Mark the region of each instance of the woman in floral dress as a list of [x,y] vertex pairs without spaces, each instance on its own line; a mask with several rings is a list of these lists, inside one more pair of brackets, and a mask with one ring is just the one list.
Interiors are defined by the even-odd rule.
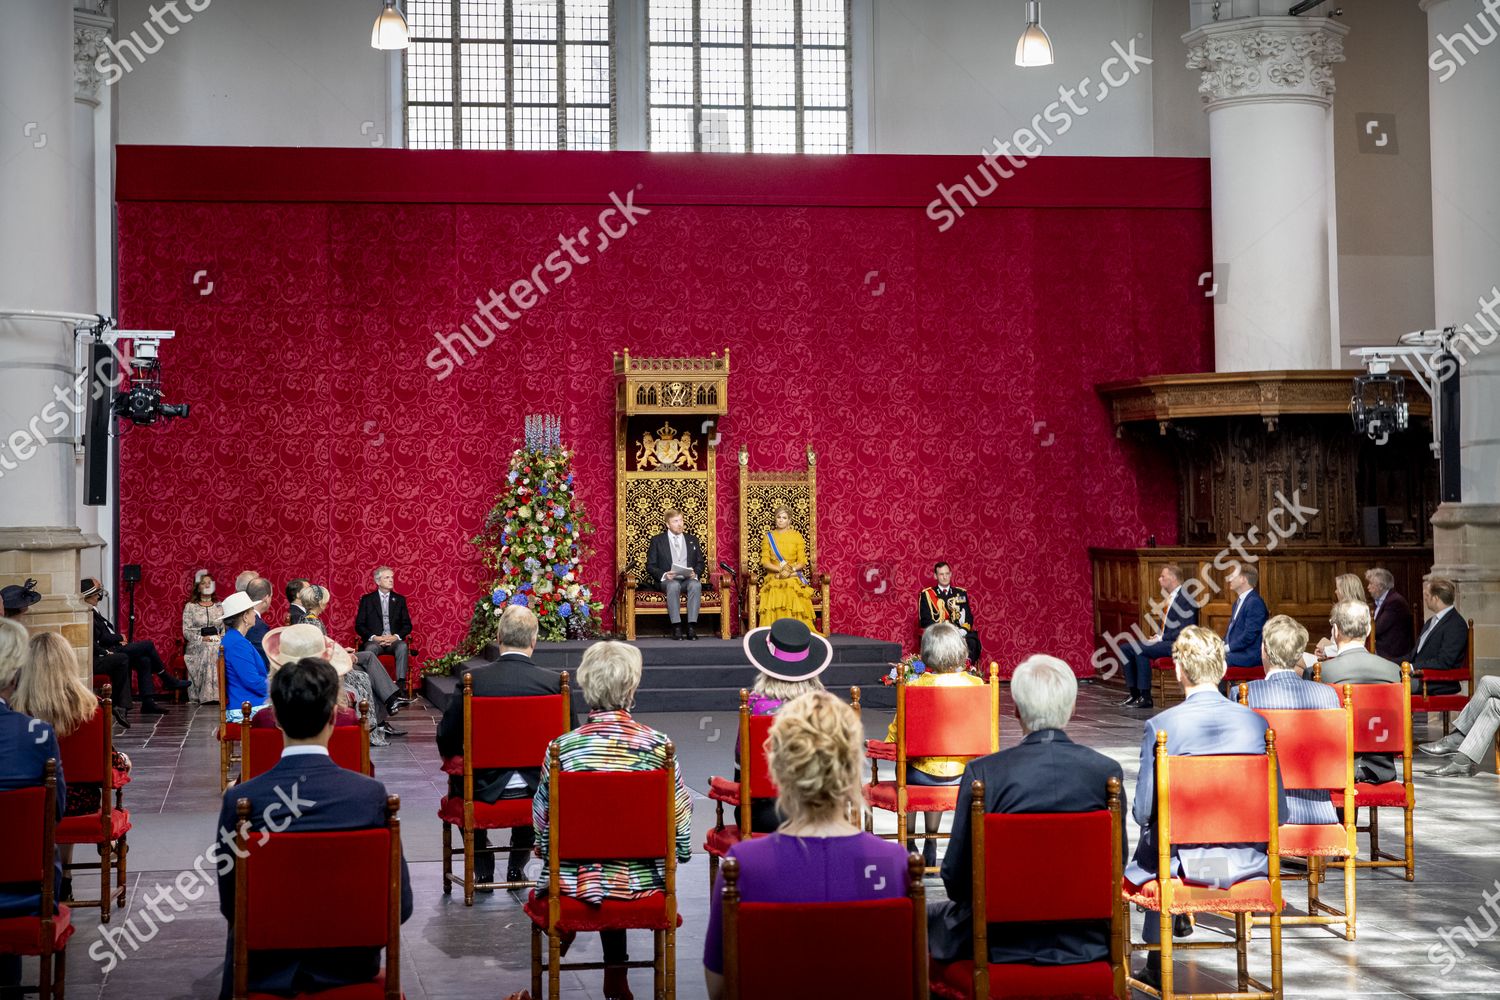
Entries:
[[207,570],[199,569],[195,575],[190,598],[183,611],[182,626],[185,644],[184,657],[191,685],[191,697],[198,703],[217,703],[220,697],[217,687],[217,667],[223,616],[222,605],[214,599],[215,582]]

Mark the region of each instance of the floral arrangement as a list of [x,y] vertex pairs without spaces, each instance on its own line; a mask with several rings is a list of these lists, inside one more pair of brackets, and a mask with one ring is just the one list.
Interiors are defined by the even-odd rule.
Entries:
[[[881,679],[884,686],[894,686],[899,681],[904,684],[910,684],[927,671],[927,667],[916,653],[912,653],[891,664],[891,670]],[[965,664],[965,672],[985,677],[971,660]]]
[[511,456],[505,485],[474,544],[479,547],[493,580],[476,603],[466,638],[456,649],[427,665],[428,672],[445,673],[495,639],[498,619],[507,605],[526,605],[537,614],[540,641],[559,641],[597,634],[602,602],[594,598],[594,589],[579,578],[580,564],[590,552],[584,541],[594,530],[575,492],[570,452],[562,447],[560,419],[552,416],[527,416],[523,443]]

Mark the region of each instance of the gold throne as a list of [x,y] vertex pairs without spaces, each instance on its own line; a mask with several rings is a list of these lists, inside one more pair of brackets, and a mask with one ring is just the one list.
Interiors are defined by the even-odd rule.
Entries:
[[753,472],[748,469],[748,449],[742,445],[739,453],[740,570],[743,582],[739,589],[745,599],[745,618],[748,628],[757,628],[759,595],[762,572],[760,564],[762,538],[773,526],[775,508],[784,504],[791,510],[792,526],[805,538],[808,560],[806,575],[813,591],[812,601],[814,620],[821,635],[832,635],[829,619],[831,606],[829,573],[816,573],[819,559],[816,508],[816,456],[810,445],[806,450],[807,464],[805,470]]
[[[616,507],[617,562],[621,575],[616,592],[615,618],[628,640],[636,640],[638,616],[669,617],[666,596],[644,577],[649,540],[664,529],[664,514],[673,509],[683,512],[686,530],[697,536],[703,546],[707,571],[701,595],[700,615],[719,615],[719,637],[729,639],[734,604],[727,599],[717,557],[716,455],[719,439],[717,422],[727,411],[728,350],[719,358],[632,358],[628,350],[614,358],[617,394],[616,445],[617,502]],[[686,620],[686,595],[681,597],[681,619]]]

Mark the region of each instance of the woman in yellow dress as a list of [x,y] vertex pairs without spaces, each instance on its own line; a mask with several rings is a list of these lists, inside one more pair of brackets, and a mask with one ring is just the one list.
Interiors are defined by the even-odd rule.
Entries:
[[761,565],[764,572],[759,598],[758,625],[767,626],[782,618],[792,618],[813,628],[812,590],[806,579],[807,559],[805,542],[801,534],[791,526],[791,511],[782,504],[775,509],[775,527],[763,537],[761,548]]

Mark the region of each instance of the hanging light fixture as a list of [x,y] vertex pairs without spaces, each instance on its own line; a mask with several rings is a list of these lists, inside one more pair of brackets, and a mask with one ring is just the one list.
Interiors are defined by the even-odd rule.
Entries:
[[1050,38],[1039,22],[1039,0],[1026,0],[1026,26],[1017,44],[1014,64],[1021,67],[1031,67],[1051,65],[1053,61],[1053,50]]
[[371,46],[377,49],[388,50],[406,49],[409,44],[409,34],[407,21],[396,6],[396,0],[384,0],[384,6],[374,24],[371,37]]

